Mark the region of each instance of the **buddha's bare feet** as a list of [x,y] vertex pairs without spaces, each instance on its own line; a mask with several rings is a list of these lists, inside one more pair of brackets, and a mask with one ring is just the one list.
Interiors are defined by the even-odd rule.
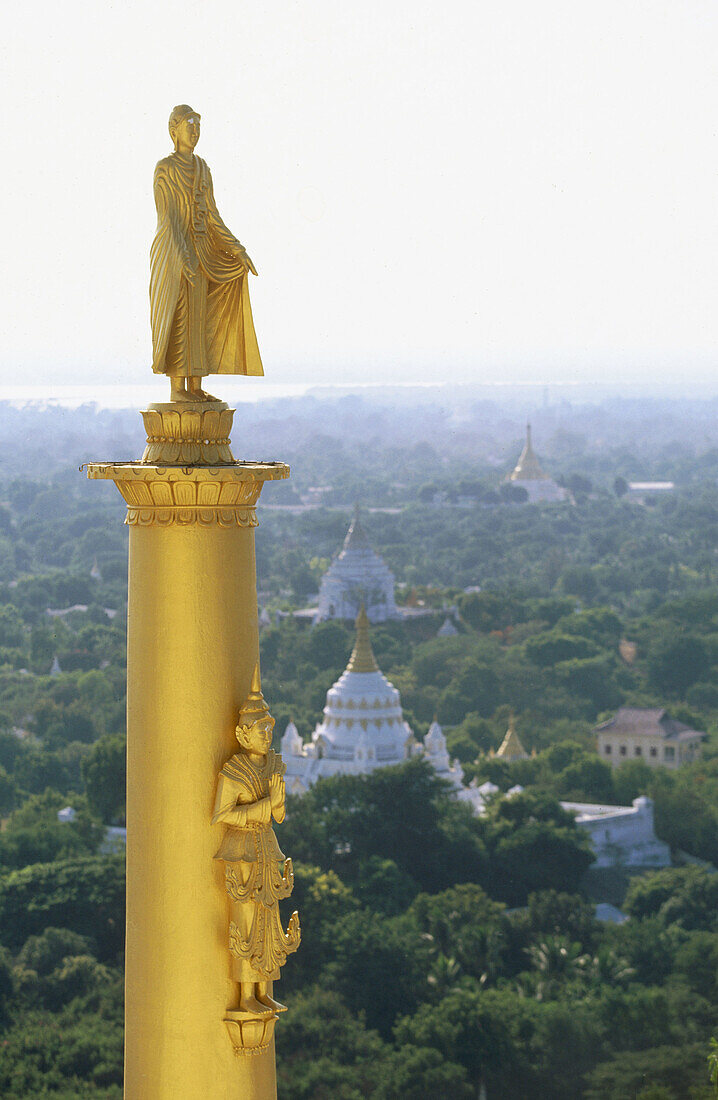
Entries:
[[251,995],[240,998],[239,1009],[242,1012],[246,1012],[255,1015],[266,1015],[274,1011],[271,1007],[262,1003],[254,996]]
[[286,1006],[272,998],[268,993],[260,993],[257,994],[257,1000],[271,1011],[275,1013],[286,1011]]
[[186,379],[182,376],[170,376],[170,401],[175,402],[192,400],[188,392]]
[[187,403],[192,402],[196,403],[197,401],[202,399],[184,389],[173,389],[171,392],[170,398],[172,402],[176,402]]
[[200,384],[199,379],[188,379],[188,392],[190,400],[198,402],[214,402],[220,400],[202,389]]

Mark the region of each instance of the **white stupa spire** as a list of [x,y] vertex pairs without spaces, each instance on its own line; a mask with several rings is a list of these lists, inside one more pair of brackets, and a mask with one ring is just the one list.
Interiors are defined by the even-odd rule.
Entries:
[[281,752],[283,757],[302,754],[303,746],[303,741],[293,720],[290,720],[282,737],[281,742]]
[[453,784],[457,788],[461,786],[463,775],[463,770],[458,761],[451,762],[447,748],[446,740],[442,728],[435,717],[424,739],[423,746],[424,756],[440,776]]

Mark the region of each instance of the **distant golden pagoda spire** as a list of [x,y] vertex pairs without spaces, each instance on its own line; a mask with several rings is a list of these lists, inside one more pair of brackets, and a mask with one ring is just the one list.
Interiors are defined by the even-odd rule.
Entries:
[[508,728],[501,745],[496,755],[500,758],[509,761],[526,759],[528,755],[525,750],[519,738],[515,728],[515,716],[512,710],[510,715]]
[[372,649],[369,634],[369,622],[363,602],[355,623],[356,629],[356,640],[346,672],[369,673],[379,670]]
[[531,480],[546,480],[549,476],[543,472],[532,446],[531,425],[527,422],[526,437],[526,442],[516,466],[510,475],[510,480],[514,481]]

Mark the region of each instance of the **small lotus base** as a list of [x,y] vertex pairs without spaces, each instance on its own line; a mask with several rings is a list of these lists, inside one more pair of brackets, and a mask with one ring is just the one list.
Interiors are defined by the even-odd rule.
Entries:
[[269,1013],[260,1015],[239,1010],[228,1010],[224,1020],[231,1041],[234,1049],[235,1055],[240,1056],[260,1054],[268,1048],[273,1038],[275,1025],[278,1017],[275,1013]]
[[158,466],[179,465],[200,465],[215,466],[235,462],[230,447],[230,436],[234,411],[221,401],[185,402],[154,403],[141,413],[147,435],[147,445],[142,457],[142,464]]

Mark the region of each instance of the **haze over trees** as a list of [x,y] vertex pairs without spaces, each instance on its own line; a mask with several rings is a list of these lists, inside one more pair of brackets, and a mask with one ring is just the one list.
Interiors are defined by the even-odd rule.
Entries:
[[[291,461],[293,481],[265,488],[257,538],[259,599],[273,623],[261,631],[262,685],[281,735],[291,716],[307,738],[352,648],[352,625],[330,621],[312,629],[289,613],[309,603],[360,499],[369,540],[396,573],[399,599],[433,613],[371,630],[378,664],[401,692],[405,715],[420,738],[436,714],[468,778],[526,790],[474,819],[419,759],[363,778],[337,776],[291,802],[279,842],[295,860],[304,943],[282,973],[282,997],[291,1007],[277,1029],[280,1094],[287,1100],[475,1096],[483,1082],[489,1097],[694,1099],[711,1096],[707,1060],[716,1020],[718,809],[718,430],[713,403],[608,401],[574,408],[554,404],[532,413],[535,445],[545,466],[572,491],[574,502],[540,508],[508,498],[501,481],[520,451],[526,409],[436,391],[422,397],[318,396],[237,411],[246,455]],[[122,502],[110,486],[86,483],[73,467],[88,458],[139,455],[142,441],[138,414],[19,410],[0,405],[0,1087],[2,1097],[117,1097],[121,1096],[123,856],[107,852],[105,826],[124,823],[126,544]],[[584,836],[559,800],[627,803],[642,793],[654,798],[657,834],[673,848],[677,866],[641,876],[595,873]],[[672,716],[708,733],[702,760],[670,773],[634,760],[613,771],[595,755],[591,728],[621,704],[667,707]],[[486,755],[500,744],[512,710],[529,759],[510,764]],[[675,480],[675,492],[639,505],[620,480]],[[630,919],[620,926],[596,922],[592,903],[599,897],[620,903]],[[328,488],[318,509],[301,504],[315,486]],[[459,633],[435,637],[450,608]],[[72,805],[75,820],[59,822],[58,810]]]

